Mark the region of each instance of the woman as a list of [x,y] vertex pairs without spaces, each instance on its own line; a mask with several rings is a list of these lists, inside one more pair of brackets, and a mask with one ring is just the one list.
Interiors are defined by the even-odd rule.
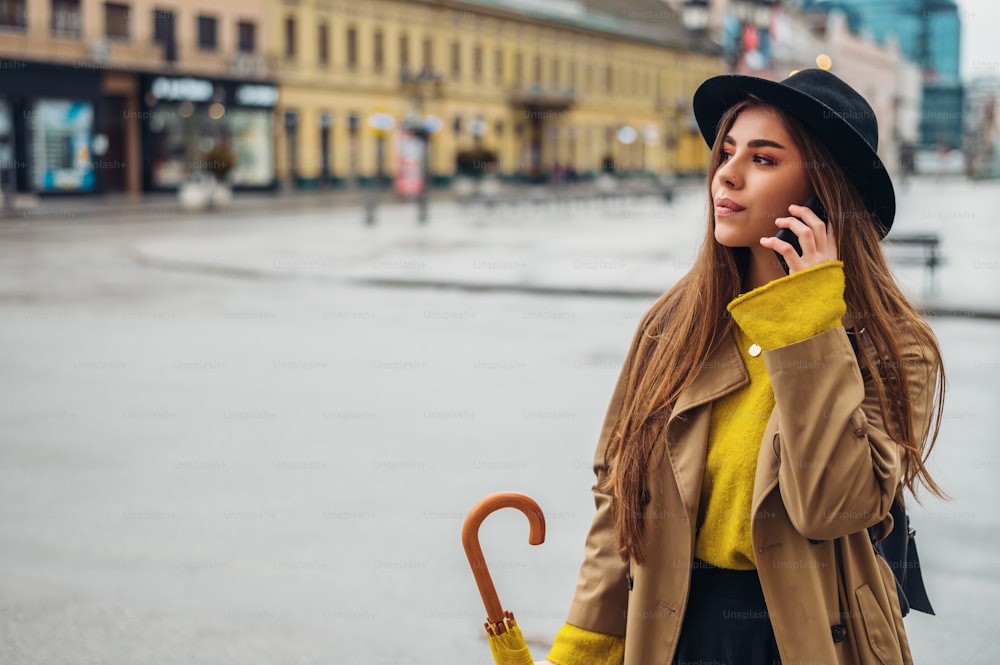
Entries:
[[[938,433],[944,388],[941,355],[933,333],[895,284],[878,243],[892,225],[896,206],[892,183],[877,154],[877,123],[872,109],[858,93],[833,74],[811,68],[779,82],[734,75],[709,78],[694,95],[694,112],[712,154],[708,181],[710,208],[706,239],[693,269],[653,304],[638,327],[608,409],[594,460],[596,513],[567,622],[560,631],[547,661],[563,665],[698,663],[753,665],[911,663],[892,571],[874,552],[867,528],[892,529],[890,507],[900,493],[922,484],[942,495],[923,463]],[[800,204],[815,194],[827,212],[828,223]],[[802,250],[772,236],[781,228],[793,232]]]

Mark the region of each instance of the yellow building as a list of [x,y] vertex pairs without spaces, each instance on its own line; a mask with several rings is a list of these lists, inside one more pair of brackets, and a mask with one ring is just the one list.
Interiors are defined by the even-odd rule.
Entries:
[[541,177],[557,165],[582,174],[595,173],[610,161],[618,172],[689,172],[706,170],[708,154],[690,115],[690,99],[699,82],[724,70],[721,58],[694,52],[676,14],[659,0],[568,0],[560,3],[520,0],[472,1],[320,0],[283,1],[271,3],[268,50],[270,65],[280,84],[275,151],[279,179],[301,187],[324,182],[367,181],[379,174],[391,175],[397,130],[409,116],[436,127],[430,139],[429,171],[439,182],[455,173],[457,153],[480,146],[496,154],[496,170],[506,177]]
[[204,167],[202,155],[213,143],[224,141],[237,153],[236,165],[231,177],[236,186],[272,187],[274,183],[272,114],[278,91],[270,80],[263,48],[268,38],[268,6],[265,0],[215,0],[210,4],[188,0],[4,0],[0,14],[0,142],[14,173],[5,173],[5,182],[16,181],[18,192],[129,192],[172,189]]

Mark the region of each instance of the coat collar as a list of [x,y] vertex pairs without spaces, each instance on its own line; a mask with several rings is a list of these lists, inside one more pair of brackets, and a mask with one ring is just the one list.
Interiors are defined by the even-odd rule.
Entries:
[[668,427],[683,413],[735,391],[749,384],[750,377],[732,334],[728,333],[720,342],[706,360],[690,386],[680,395],[668,420]]

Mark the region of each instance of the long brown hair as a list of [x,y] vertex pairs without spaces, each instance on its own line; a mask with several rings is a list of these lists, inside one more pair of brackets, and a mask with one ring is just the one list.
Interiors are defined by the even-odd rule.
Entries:
[[[871,344],[859,344],[861,366],[869,369],[889,435],[905,450],[902,484],[913,495],[919,482],[940,498],[945,496],[924,465],[940,429],[945,383],[940,350],[933,332],[897,286],[881,249],[879,230],[862,197],[821,141],[793,118],[780,114],[803,156],[811,186],[824,205],[838,241],[838,256],[844,261],[846,278],[844,327],[853,332],[861,331]],[[613,495],[615,529],[621,558],[643,562],[643,525],[648,494],[646,470],[655,445],[679,396],[688,388],[713,351],[730,332],[734,324],[725,311],[728,303],[739,295],[749,261],[749,248],[729,248],[716,242],[714,209],[709,205],[708,227],[694,267],[648,309],[630,348],[622,405],[607,443],[604,460],[609,470],[603,489]],[[900,352],[902,334],[912,335],[932,356],[935,397],[933,424],[929,432],[913,432],[911,398],[906,392],[906,362]],[[713,147],[707,181],[708,195],[712,199],[712,180],[722,161],[723,139],[742,110],[763,102],[753,97],[735,104],[722,118]]]

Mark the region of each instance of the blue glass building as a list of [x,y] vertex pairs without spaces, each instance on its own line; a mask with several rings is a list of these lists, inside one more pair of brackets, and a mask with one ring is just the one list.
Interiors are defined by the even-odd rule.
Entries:
[[920,65],[923,71],[923,93],[920,129],[920,147],[927,149],[946,144],[956,149],[962,144],[962,131],[963,91],[960,75],[961,22],[955,0],[802,0],[801,6],[804,11],[831,11],[837,8],[846,15],[848,24],[854,33],[868,32],[878,43],[884,43],[890,35],[895,35],[903,55],[907,59]]

